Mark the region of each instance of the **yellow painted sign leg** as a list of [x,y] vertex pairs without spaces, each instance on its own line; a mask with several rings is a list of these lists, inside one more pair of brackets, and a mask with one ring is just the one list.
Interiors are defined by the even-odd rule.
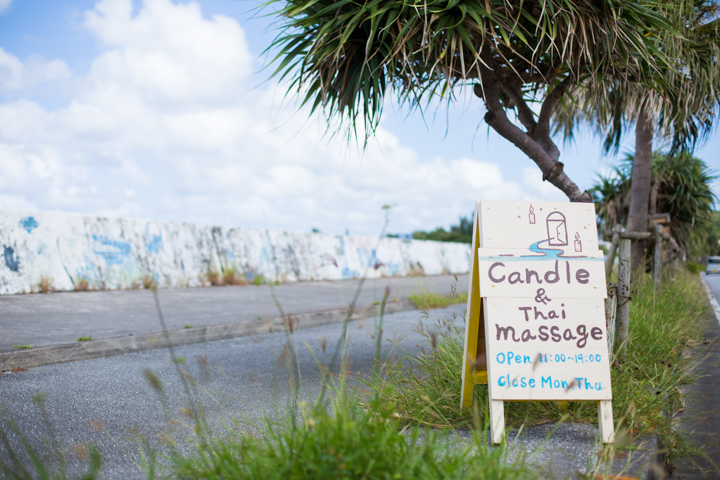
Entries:
[[466,410],[472,406],[473,388],[476,383],[487,383],[486,362],[484,356],[485,349],[484,336],[484,320],[482,316],[482,299],[480,298],[477,256],[477,249],[480,245],[478,232],[479,222],[479,216],[476,208],[473,230],[472,249],[472,260],[470,268],[464,349],[464,365],[462,375],[461,408]]

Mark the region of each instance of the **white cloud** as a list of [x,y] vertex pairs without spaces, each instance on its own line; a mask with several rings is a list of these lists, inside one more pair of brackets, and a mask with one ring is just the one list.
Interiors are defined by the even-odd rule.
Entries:
[[[343,143],[342,137],[328,141],[322,121],[295,110],[293,105],[279,105],[274,88],[257,88],[245,33],[235,20],[224,16],[205,17],[196,3],[177,4],[167,0],[145,0],[135,14],[130,0],[101,0],[84,17],[84,25],[104,47],[85,76],[76,75],[79,91],[64,108],[47,110],[29,97],[0,104],[0,198],[4,205],[238,225],[307,230],[316,226],[323,231],[374,234],[382,223],[381,205],[395,205],[390,230],[404,232],[447,225],[469,214],[475,199],[563,199],[563,195],[547,183],[543,184],[537,169],[525,169],[523,185],[506,180],[498,164],[469,158],[429,158],[401,143],[394,134],[381,126],[364,155]],[[0,86],[19,89],[31,82],[60,80],[72,74],[61,60],[34,64],[0,50]]]
[[200,100],[225,101],[242,92],[239,87],[252,72],[252,60],[243,31],[235,20],[222,16],[215,16],[209,21],[203,18],[198,3],[174,4],[167,0],[147,0],[137,15],[132,17],[132,0],[101,0],[94,9],[85,14],[85,26],[100,40],[112,49],[99,57],[92,66],[92,77],[99,91],[116,88],[131,89],[142,93],[146,101],[154,102],[169,101],[183,103]]
[[567,196],[549,182],[542,180],[542,174],[538,168],[525,168],[523,171],[523,181],[525,188],[525,200],[567,201]]
[[60,60],[54,60],[47,62],[38,57],[32,57],[23,62],[15,56],[7,52],[0,46],[0,91],[15,90],[26,88],[42,83],[65,79],[71,77],[71,72],[66,63]]
[[13,0],[0,0],[0,14],[1,14],[7,10],[10,6]]

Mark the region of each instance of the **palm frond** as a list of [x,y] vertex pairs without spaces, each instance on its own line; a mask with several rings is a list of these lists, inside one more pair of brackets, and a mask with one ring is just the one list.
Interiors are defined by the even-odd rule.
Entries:
[[451,101],[456,88],[471,81],[482,86],[480,70],[493,62],[496,75],[509,82],[518,82],[530,100],[549,93],[567,77],[590,88],[610,77],[618,81],[665,81],[658,73],[672,68],[672,59],[665,54],[662,42],[669,35],[680,35],[680,31],[664,14],[662,1],[576,0],[378,0],[333,2],[326,0],[271,0],[267,6],[280,2],[284,28],[269,48],[275,54],[276,76],[290,79],[290,91],[297,93],[312,110],[324,109],[330,119],[337,118],[356,134],[360,126],[365,136],[371,135],[380,120],[386,95],[393,89],[401,101],[417,109],[436,100]]

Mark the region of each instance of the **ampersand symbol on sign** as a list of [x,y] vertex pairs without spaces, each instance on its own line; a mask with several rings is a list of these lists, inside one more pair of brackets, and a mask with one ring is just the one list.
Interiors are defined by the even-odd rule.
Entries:
[[538,303],[542,303],[546,306],[548,301],[552,300],[546,296],[545,295],[545,291],[543,288],[539,288],[536,293],[535,301]]

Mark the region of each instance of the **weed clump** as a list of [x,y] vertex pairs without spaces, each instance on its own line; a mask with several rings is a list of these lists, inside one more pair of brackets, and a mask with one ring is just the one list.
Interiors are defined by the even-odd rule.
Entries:
[[53,291],[53,279],[50,277],[45,275],[41,275],[39,281],[37,285],[40,293],[45,294],[49,293]]
[[689,260],[685,263],[685,267],[689,270],[688,271],[693,274],[697,274],[703,271],[706,269],[705,265],[697,263],[691,260]]
[[234,266],[230,266],[222,269],[222,271],[215,270],[214,268],[209,268],[205,276],[201,280],[203,284],[213,286],[233,285],[238,286],[246,286],[250,284],[246,277]]
[[248,280],[234,267],[226,267],[223,271],[223,279],[222,277],[223,284],[228,285],[244,286],[249,285]]
[[148,274],[144,274],[142,278],[142,284],[144,288],[150,290],[154,287],[158,285],[153,275]]
[[436,308],[443,308],[453,304],[463,303],[467,302],[468,294],[460,292],[449,295],[444,295],[424,290],[408,295],[408,299],[415,305],[415,307],[422,310]]
[[209,268],[207,274],[206,272],[205,278],[206,282],[213,286],[218,286],[222,285],[222,278],[219,272],[213,268]]
[[75,291],[89,291],[90,289],[89,283],[88,279],[84,277],[79,277],[75,283],[74,288]]
[[170,469],[173,477],[185,479],[203,478],[209,480],[252,478],[281,478],[304,479],[326,478],[407,479],[532,479],[538,476],[522,464],[522,457],[508,462],[507,449],[487,447],[485,432],[478,432],[471,443],[452,445],[442,433],[415,428],[402,432],[396,415],[391,405],[370,404],[368,408],[360,408],[356,399],[341,393],[329,405],[319,404],[312,408],[301,405],[299,419],[288,418],[277,422],[268,421],[261,435],[235,434],[229,439],[213,440],[199,448],[190,456],[175,456]]
[[411,264],[408,270],[406,275],[409,277],[420,276],[425,276],[424,267],[418,262],[415,264]]

